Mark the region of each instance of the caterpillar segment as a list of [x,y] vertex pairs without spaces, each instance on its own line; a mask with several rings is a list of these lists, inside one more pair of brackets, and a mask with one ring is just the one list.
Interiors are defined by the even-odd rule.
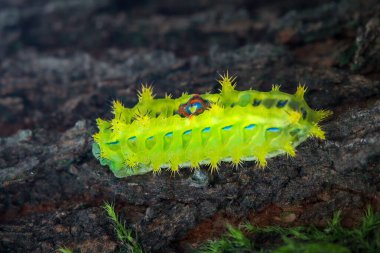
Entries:
[[212,172],[218,170],[221,162],[232,162],[237,168],[243,161],[256,161],[261,168],[266,167],[268,158],[283,154],[290,156],[295,156],[295,148],[309,137],[325,138],[325,134],[318,124],[332,113],[326,110],[315,111],[308,106],[304,99],[306,87],[300,85],[294,95],[281,92],[279,85],[274,85],[269,93],[253,90],[239,91],[235,89],[236,85],[235,78],[230,76],[226,72],[219,81],[221,88],[218,94],[184,94],[180,97],[175,99],[168,95],[163,98],[156,99],[151,87],[143,85],[142,90],[138,93],[139,103],[132,108],[126,108],[118,101],[114,101],[113,106],[114,118],[108,121],[97,119],[99,132],[94,135],[93,153],[102,165],[107,165],[117,177],[124,177],[152,172],[157,173],[164,169],[169,169],[176,174],[180,168],[198,168],[202,165],[209,165]]

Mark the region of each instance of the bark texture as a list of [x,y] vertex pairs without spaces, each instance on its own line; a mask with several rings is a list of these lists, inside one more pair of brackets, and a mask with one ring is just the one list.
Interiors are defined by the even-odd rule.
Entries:
[[[194,1],[181,5],[174,1],[94,1],[0,0],[0,252],[52,252],[62,246],[85,252],[116,252],[120,246],[102,207],[104,201],[114,202],[117,210],[128,226],[136,231],[139,240],[147,252],[190,252],[202,243],[221,234],[226,223],[236,224],[247,220],[260,225],[275,224],[291,226],[312,223],[323,226],[336,210],[343,210],[345,226],[356,225],[366,206],[371,205],[380,212],[380,5],[375,1],[284,1],[222,1],[217,5],[212,1]],[[105,167],[101,166],[91,154],[91,136],[95,131],[95,118],[109,118],[111,100],[118,99],[130,107],[137,102],[136,92],[142,82],[153,83],[157,96],[164,96],[167,92],[177,96],[186,91],[190,93],[218,92],[217,74],[226,70],[238,76],[238,89],[269,90],[272,84],[281,84],[284,91],[293,93],[299,82],[308,86],[306,99],[313,108],[332,109],[335,115],[322,125],[327,133],[327,141],[308,140],[297,148],[297,156],[291,159],[283,156],[270,159],[266,170],[257,169],[254,163],[244,163],[243,168],[235,169],[225,162],[218,173],[211,174],[204,168],[200,171],[181,170],[180,175],[172,176],[167,172],[118,179]]]

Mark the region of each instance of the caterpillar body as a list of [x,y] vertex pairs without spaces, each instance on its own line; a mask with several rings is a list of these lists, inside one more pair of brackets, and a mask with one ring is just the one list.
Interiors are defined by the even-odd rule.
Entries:
[[113,110],[114,118],[109,121],[97,119],[99,131],[94,136],[93,153],[102,165],[108,165],[116,177],[124,177],[146,173],[150,171],[157,172],[165,168],[175,172],[184,167],[198,168],[202,165],[209,165],[212,170],[216,170],[222,161],[231,162],[237,166],[243,161],[256,161],[260,167],[266,167],[267,159],[282,154],[295,155],[295,147],[311,136],[324,139],[325,134],[318,124],[332,112],[324,110],[312,110],[304,100],[305,86],[298,86],[296,93],[292,95],[280,91],[280,87],[275,84],[270,92],[262,92],[254,90],[239,91],[235,89],[235,79],[226,73],[219,81],[221,85],[220,94],[182,94],[180,98],[173,99],[170,95],[160,99],[155,99],[151,87],[143,86],[139,94],[139,103],[132,108],[126,108],[118,101],[113,101]]

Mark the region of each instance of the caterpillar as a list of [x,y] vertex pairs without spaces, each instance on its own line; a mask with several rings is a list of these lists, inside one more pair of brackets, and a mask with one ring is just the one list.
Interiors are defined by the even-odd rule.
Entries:
[[169,95],[159,99],[155,98],[152,87],[142,85],[142,89],[138,93],[138,102],[133,108],[126,108],[118,101],[113,101],[113,112],[114,118],[108,121],[99,118],[96,120],[99,131],[93,135],[94,142],[92,148],[92,152],[102,165],[108,165],[116,177],[124,177],[169,169],[173,172],[177,172],[182,167],[198,168],[202,165],[209,165],[212,171],[217,170],[221,162],[231,162],[237,167],[244,161],[255,161],[261,167],[266,167],[267,159],[282,154],[295,156],[295,147],[310,137],[325,139],[325,133],[318,124],[332,113],[327,110],[312,110],[303,98],[307,87],[299,85],[295,94],[281,93],[279,85],[273,85],[271,91],[265,92],[250,90],[240,91],[236,90],[236,77],[230,76],[227,71],[218,81],[221,86],[220,93],[190,94],[184,93],[178,98],[174,99]]

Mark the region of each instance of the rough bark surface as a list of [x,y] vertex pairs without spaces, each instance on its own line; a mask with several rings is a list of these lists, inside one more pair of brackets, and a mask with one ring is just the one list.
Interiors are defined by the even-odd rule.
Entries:
[[[115,252],[120,246],[102,207],[104,201],[113,202],[128,226],[136,231],[139,240],[147,252],[190,252],[202,243],[221,234],[226,222],[236,224],[247,220],[259,225],[276,224],[291,226],[312,223],[323,226],[336,210],[343,210],[345,226],[356,225],[366,206],[371,205],[380,212],[380,4],[376,1],[280,1],[221,1],[217,6],[211,1],[191,1],[187,4],[179,4],[175,1],[94,1],[0,0],[0,140],[0,252],[52,252],[62,246],[85,252]],[[327,133],[327,141],[308,140],[298,147],[296,158],[277,157],[270,160],[266,169],[257,169],[254,163],[244,163],[243,168],[235,169],[225,162],[218,173],[211,174],[206,168],[196,172],[182,169],[179,175],[172,176],[167,172],[118,179],[105,167],[101,166],[91,154],[91,135],[96,131],[94,120],[98,117],[109,118],[111,100],[118,99],[130,107],[137,102],[136,91],[142,82],[153,82],[157,96],[164,96],[166,92],[177,96],[186,91],[190,93],[216,92],[218,88],[215,79],[227,69],[238,76],[239,89],[269,90],[273,83],[281,84],[284,91],[294,92],[299,82],[310,88],[305,98],[313,108],[332,109],[335,115],[322,125]]]

